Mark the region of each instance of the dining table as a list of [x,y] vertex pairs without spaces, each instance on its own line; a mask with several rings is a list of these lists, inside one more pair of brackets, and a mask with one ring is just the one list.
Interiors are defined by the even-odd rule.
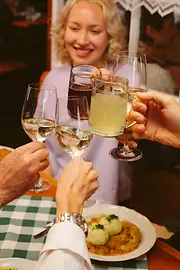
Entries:
[[[45,191],[39,192],[29,191],[23,196],[8,205],[4,207],[3,211],[0,216],[0,223],[5,226],[0,226],[0,258],[14,257],[18,257],[36,261],[38,259],[39,253],[46,239],[43,237],[37,242],[33,236],[41,230],[47,223],[52,221],[56,213],[55,194],[56,192],[57,180],[43,172],[39,175],[51,183],[50,189]],[[95,263],[94,268],[96,270],[102,269],[131,270],[139,269],[158,270],[180,270],[180,252],[171,247],[161,240],[157,239],[153,247],[144,255],[134,260],[112,264],[105,263],[99,262]]]

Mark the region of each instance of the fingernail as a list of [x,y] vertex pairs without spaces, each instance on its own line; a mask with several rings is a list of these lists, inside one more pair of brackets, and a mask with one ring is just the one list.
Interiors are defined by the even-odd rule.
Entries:
[[132,145],[133,148],[136,148],[137,147],[137,143],[133,142]]

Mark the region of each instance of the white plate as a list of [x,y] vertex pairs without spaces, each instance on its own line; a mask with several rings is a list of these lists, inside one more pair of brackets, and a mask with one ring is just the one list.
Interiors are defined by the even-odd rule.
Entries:
[[83,212],[83,216],[87,219],[91,218],[93,216],[98,216],[102,214],[108,215],[109,214],[114,214],[119,217],[120,220],[125,220],[129,221],[133,223],[140,229],[142,238],[138,248],[133,251],[126,254],[121,255],[109,256],[103,256],[94,254],[89,252],[89,254],[90,258],[95,260],[102,261],[123,261],[128,260],[139,257],[140,256],[146,253],[154,244],[156,240],[156,235],[155,230],[153,226],[149,220],[145,217],[137,212],[128,208],[115,205],[103,204],[96,204],[95,206],[87,208],[84,208]]
[[36,262],[34,261],[32,261],[20,258],[7,258],[5,259],[0,259],[0,266],[4,267],[6,266],[8,266],[13,267],[18,269],[16,270],[33,270],[35,268]]

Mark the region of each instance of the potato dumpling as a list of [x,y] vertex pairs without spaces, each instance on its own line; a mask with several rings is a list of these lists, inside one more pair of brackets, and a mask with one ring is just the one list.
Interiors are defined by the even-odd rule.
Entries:
[[116,235],[120,233],[122,229],[122,224],[121,222],[116,215],[109,215],[104,217],[100,220],[99,224],[102,224],[108,232],[110,236]]
[[87,241],[91,244],[98,246],[98,245],[102,245],[106,244],[109,238],[109,236],[108,232],[104,227],[103,225],[96,223],[94,223],[88,226],[88,234]]

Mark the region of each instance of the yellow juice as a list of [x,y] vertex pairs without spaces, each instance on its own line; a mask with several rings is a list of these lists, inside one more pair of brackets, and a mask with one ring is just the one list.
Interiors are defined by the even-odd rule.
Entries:
[[97,135],[108,137],[113,137],[122,134],[126,123],[126,119],[127,101],[126,95],[113,95],[107,92],[108,93],[102,92],[104,93],[97,93],[91,97],[91,104],[90,111],[89,122],[91,129],[92,132]]

